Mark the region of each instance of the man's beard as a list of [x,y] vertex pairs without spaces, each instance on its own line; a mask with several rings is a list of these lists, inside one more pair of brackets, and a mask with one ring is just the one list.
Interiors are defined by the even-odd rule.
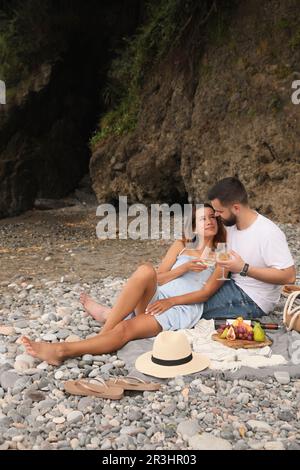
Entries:
[[226,220],[222,218],[221,219],[224,225],[228,227],[230,227],[236,225],[237,219],[237,217],[236,216],[232,214],[230,218]]

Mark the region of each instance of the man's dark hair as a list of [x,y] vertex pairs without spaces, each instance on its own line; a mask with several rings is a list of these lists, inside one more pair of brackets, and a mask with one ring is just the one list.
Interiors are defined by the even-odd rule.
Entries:
[[221,180],[215,184],[215,186],[210,189],[208,193],[208,199],[210,200],[219,199],[222,205],[226,206],[235,203],[240,203],[244,205],[248,205],[248,196],[246,190],[244,186],[238,178],[229,177]]

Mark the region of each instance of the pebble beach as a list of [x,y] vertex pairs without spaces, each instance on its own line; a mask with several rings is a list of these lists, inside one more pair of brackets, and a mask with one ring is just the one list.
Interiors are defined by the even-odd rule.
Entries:
[[[128,376],[128,369],[118,355],[87,356],[68,360],[58,368],[42,363],[25,354],[23,346],[19,342],[22,335],[51,342],[71,341],[92,336],[99,332],[101,326],[85,313],[79,301],[80,292],[87,292],[101,303],[111,306],[131,271],[145,259],[157,263],[168,246],[163,242],[127,242],[106,241],[98,251],[93,233],[94,227],[88,223],[75,230],[78,214],[60,212],[55,219],[57,226],[53,227],[54,214],[48,215],[53,232],[47,239],[35,224],[46,227],[41,215],[36,213],[0,222],[1,265],[0,304],[0,450],[17,449],[81,450],[142,449],[150,450],[233,449],[300,450],[300,380],[273,376],[258,380],[224,380],[222,376],[202,377],[201,373],[169,380],[156,392],[126,392],[121,400],[113,401],[92,397],[69,396],[64,391],[63,381],[70,379],[121,376]],[[300,226],[289,224],[283,226],[299,271],[300,259]],[[283,297],[275,312],[280,323],[284,301]],[[65,248],[63,237],[73,242]],[[120,254],[123,250],[124,263],[120,268]],[[36,234],[37,239],[32,239],[31,232]],[[82,230],[86,231],[84,239]]]

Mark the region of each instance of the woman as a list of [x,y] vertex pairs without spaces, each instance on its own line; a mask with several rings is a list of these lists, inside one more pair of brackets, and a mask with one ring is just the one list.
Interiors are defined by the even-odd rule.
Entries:
[[[157,336],[162,330],[175,330],[185,328],[192,328],[200,320],[203,310],[203,303],[218,290],[223,282],[218,280],[221,274],[221,269],[217,267],[214,271],[201,262],[201,255],[206,247],[213,248],[219,242],[224,242],[226,238],[226,232],[220,220],[216,218],[213,208],[206,203],[204,209],[194,210],[193,227],[199,237],[200,241],[197,247],[192,249],[188,248],[187,240],[176,240],[168,251],[157,272],[150,263],[140,266],[128,281],[122,291],[114,306],[108,314],[105,324],[100,334],[92,338],[72,343],[57,343],[53,344],[34,342],[27,338],[22,340],[28,354],[54,365],[58,365],[67,358],[81,356],[85,354],[95,355],[109,353],[118,350],[131,340]],[[134,309],[134,318],[126,319],[130,315]],[[188,306],[184,297],[189,294]],[[147,315],[147,306],[151,313]]]

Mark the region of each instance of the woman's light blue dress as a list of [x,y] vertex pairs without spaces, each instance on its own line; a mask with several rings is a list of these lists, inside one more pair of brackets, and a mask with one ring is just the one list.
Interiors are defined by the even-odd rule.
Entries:
[[[181,276],[163,285],[157,287],[157,289],[149,304],[156,302],[154,301],[187,294],[201,289],[209,278],[214,270],[214,267],[208,267],[205,271],[199,272],[188,271]],[[154,317],[161,326],[163,330],[170,330],[191,329],[198,323],[203,313],[203,303],[196,303],[198,304],[177,305],[169,309],[163,313]],[[183,254],[180,254],[177,259],[171,270],[172,270],[189,261],[190,259],[196,257]],[[132,318],[133,314],[131,314],[128,318]]]

